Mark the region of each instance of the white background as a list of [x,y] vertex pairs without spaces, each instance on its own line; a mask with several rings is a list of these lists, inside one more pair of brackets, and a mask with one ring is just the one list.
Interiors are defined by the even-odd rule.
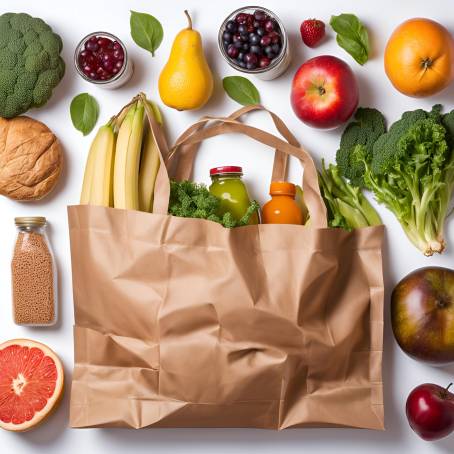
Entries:
[[[389,322],[389,294],[396,282],[414,268],[430,265],[454,266],[454,225],[452,220],[446,225],[448,249],[442,256],[426,258],[410,245],[393,216],[382,208],[378,209],[387,227],[384,263],[386,284],[384,368],[386,432],[378,432],[344,429],[317,429],[293,430],[277,433],[260,430],[147,430],[139,431],[115,429],[74,430],[68,428],[68,403],[73,354],[72,329],[73,317],[70,262],[66,206],[78,202],[85,160],[93,134],[85,138],[72,127],[69,114],[69,102],[78,93],[87,91],[96,97],[100,105],[99,126],[140,91],[145,91],[150,98],[160,102],[157,87],[159,73],[168,56],[174,35],[187,24],[182,10],[190,9],[195,27],[202,33],[207,57],[216,77],[216,92],[202,111],[181,113],[163,108],[170,143],[202,114],[225,115],[240,107],[224,95],[220,79],[235,73],[220,56],[217,47],[218,26],[232,10],[247,3],[235,0],[223,1],[190,0],[131,1],[83,0],[72,1],[1,0],[0,12],[26,12],[45,19],[62,38],[64,43],[63,56],[67,65],[66,74],[50,102],[42,109],[29,112],[31,116],[45,122],[56,134],[64,145],[66,164],[63,176],[55,192],[42,203],[22,204],[1,198],[0,323],[0,341],[16,337],[30,337],[46,343],[60,355],[65,363],[67,391],[61,406],[42,427],[25,434],[14,434],[0,431],[0,452],[29,453],[150,453],[333,453],[454,453],[454,436],[435,443],[422,442],[408,427],[404,412],[405,400],[410,390],[422,382],[432,382],[445,385],[454,379],[454,366],[438,369],[415,362],[404,355],[394,341]],[[274,81],[253,80],[261,94],[263,104],[281,116],[300,141],[318,158],[333,161],[339,140],[340,130],[325,132],[307,128],[294,116],[289,103],[290,84],[296,68],[308,58],[322,54],[333,54],[346,60],[356,73],[360,87],[360,105],[378,107],[390,121],[394,121],[403,111],[420,107],[427,108],[438,101],[451,110],[454,106],[454,84],[440,95],[424,100],[409,99],[392,88],[383,71],[383,48],[392,30],[405,19],[416,16],[429,17],[442,22],[454,33],[454,18],[449,0],[311,1],[263,0],[262,4],[278,14],[289,31],[293,60],[287,74]],[[60,321],[55,327],[34,329],[15,326],[11,316],[10,280],[9,262],[15,235],[13,217],[22,215],[44,215],[51,223],[50,236],[58,261],[60,289]],[[134,76],[127,85],[114,91],[97,89],[79,77],[73,67],[74,47],[84,35],[99,30],[109,31],[119,36],[127,46],[135,65]],[[266,200],[273,154],[244,137],[223,136],[205,145],[197,162],[196,179],[207,181],[208,170],[212,165],[233,164],[243,165],[247,182],[254,196],[262,202]],[[337,46],[331,30],[322,45],[312,51],[303,45],[299,36],[299,24],[304,18],[316,17],[329,23],[330,14],[355,12],[368,27],[373,47],[371,59],[363,68]],[[163,23],[165,38],[155,57],[134,45],[129,33],[129,9],[154,14]],[[271,126],[262,113],[251,118],[255,125],[271,130]],[[293,182],[300,178],[299,164],[293,163],[291,174]]]

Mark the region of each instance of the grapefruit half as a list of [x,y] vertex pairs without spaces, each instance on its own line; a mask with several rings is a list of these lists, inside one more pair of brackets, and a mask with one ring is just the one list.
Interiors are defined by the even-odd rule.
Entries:
[[64,373],[61,362],[55,353],[45,345],[38,342],[26,339],[14,339],[0,344],[0,427],[7,430],[20,432],[34,427],[47,417],[59,401],[63,391]]

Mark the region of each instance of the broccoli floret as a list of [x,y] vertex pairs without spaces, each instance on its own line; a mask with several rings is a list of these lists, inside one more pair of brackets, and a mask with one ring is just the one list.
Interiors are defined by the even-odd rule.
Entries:
[[354,120],[349,123],[342,135],[340,145],[336,155],[336,161],[341,175],[348,179],[354,185],[358,187],[364,186],[364,182],[363,177],[365,169],[363,161],[363,155],[367,161],[372,158],[373,146],[378,137],[385,132],[385,120],[382,114],[377,109],[369,108],[358,108],[354,116]]
[[41,107],[50,99],[53,90],[63,78],[65,70],[65,64],[60,55],[63,46],[61,38],[42,20],[23,13],[7,13],[0,16],[0,101],[0,116],[7,118],[15,117],[34,107]]

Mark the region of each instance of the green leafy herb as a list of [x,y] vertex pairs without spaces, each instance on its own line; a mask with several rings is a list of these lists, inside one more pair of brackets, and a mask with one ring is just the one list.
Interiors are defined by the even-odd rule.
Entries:
[[99,113],[99,109],[98,104],[94,97],[93,97],[87,93],[81,93],[73,98],[70,107],[70,113],[72,122],[75,128],[83,133],[84,136],[90,133],[94,127],[97,121]]
[[358,63],[362,65],[367,62],[369,56],[370,48],[368,32],[366,28],[354,14],[339,14],[341,15],[331,17],[330,24],[333,29],[337,34],[336,40],[340,47],[347,51]]
[[205,185],[186,181],[179,182],[171,181],[171,185],[169,207],[169,214],[180,217],[206,219],[220,224],[227,228],[232,228],[247,225],[253,214],[259,211],[259,206],[257,202],[253,201],[242,218],[238,222],[229,211],[221,216],[218,213],[220,200],[209,192]]
[[161,23],[154,17],[148,14],[131,11],[130,22],[130,27],[131,35],[136,44],[148,51],[154,56],[154,52],[158,49],[163,39],[164,32]]
[[252,82],[245,78],[240,76],[232,76],[223,78],[223,86],[225,91],[228,95],[231,98],[235,101],[244,106],[258,104],[260,103],[260,95],[257,89]]

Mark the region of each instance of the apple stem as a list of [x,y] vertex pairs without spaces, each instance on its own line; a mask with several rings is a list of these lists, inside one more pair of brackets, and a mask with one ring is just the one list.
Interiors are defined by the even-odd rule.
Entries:
[[449,389],[454,383],[450,383],[446,388],[446,391],[449,391]]

